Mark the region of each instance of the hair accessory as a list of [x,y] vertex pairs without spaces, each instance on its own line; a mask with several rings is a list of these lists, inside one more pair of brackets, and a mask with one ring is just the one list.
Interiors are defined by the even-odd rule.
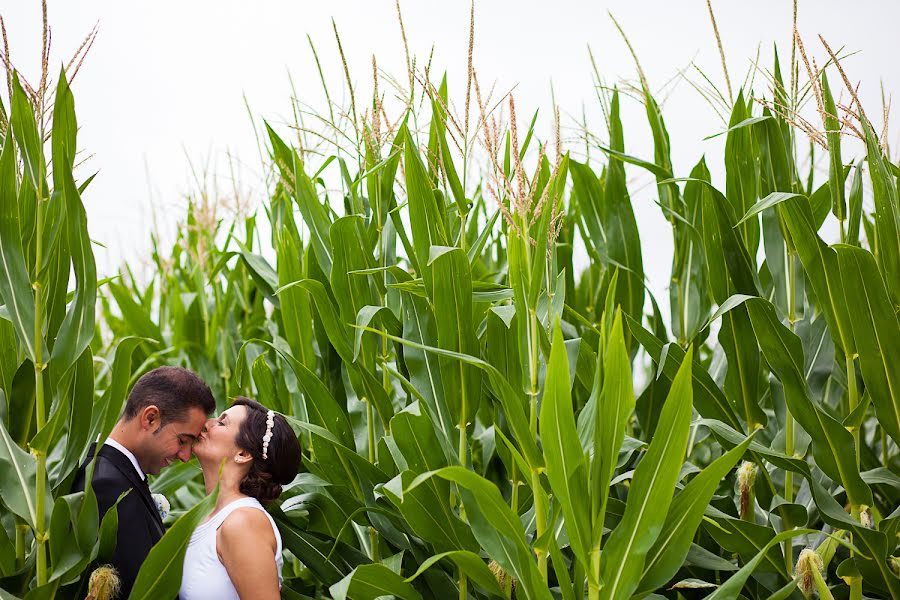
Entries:
[[262,457],[265,461],[267,457],[269,443],[272,437],[272,431],[274,424],[274,411],[270,410],[267,412],[266,423],[266,431],[263,437],[263,446]]

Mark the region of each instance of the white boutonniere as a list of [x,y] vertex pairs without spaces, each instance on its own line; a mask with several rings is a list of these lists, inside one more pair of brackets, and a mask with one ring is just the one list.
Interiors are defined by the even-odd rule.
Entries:
[[170,503],[164,495],[156,493],[151,494],[151,495],[156,505],[160,515],[161,519],[165,519],[170,511]]

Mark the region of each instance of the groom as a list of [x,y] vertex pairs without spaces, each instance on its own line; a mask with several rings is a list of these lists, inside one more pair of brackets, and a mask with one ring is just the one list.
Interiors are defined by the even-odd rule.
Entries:
[[[123,413],[108,438],[99,449],[92,479],[101,519],[123,492],[131,490],[118,505],[118,525],[117,542],[112,561],[123,584],[118,598],[128,598],[138,573],[151,548],[163,536],[164,528],[156,503],[151,496],[145,475],[158,473],[177,459],[186,462],[190,459],[192,444],[199,435],[208,417],[215,409],[215,401],[209,388],[195,373],[179,367],[163,366],[148,372],[137,381],[127,399]],[[96,444],[92,444],[74,480],[72,491],[83,491],[85,487],[86,469],[94,456]]]

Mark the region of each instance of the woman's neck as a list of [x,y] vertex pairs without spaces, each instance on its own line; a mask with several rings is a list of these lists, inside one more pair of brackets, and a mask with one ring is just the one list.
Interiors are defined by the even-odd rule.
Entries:
[[246,496],[240,492],[240,482],[244,476],[243,472],[238,473],[227,463],[223,465],[202,465],[203,477],[207,495],[211,494],[218,484],[219,489],[215,508],[213,512],[217,512],[223,507],[234,500]]

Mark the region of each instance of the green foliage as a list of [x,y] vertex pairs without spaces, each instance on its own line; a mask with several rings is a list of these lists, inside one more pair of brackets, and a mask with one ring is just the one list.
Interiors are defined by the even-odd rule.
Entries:
[[[49,138],[29,96],[14,78],[10,118],[0,154],[0,553],[2,597],[75,596],[83,591],[85,567],[108,552],[114,517],[99,522],[92,494],[68,494],[71,476],[91,440],[108,435],[135,377],[161,363],[191,367],[209,382],[222,408],[234,395],[250,395],[288,416],[304,448],[304,471],[271,509],[285,541],[285,597],[382,598],[607,598],[678,597],[710,588],[714,598],[799,598],[794,570],[799,548],[812,548],[823,560],[822,583],[837,597],[900,597],[897,563],[900,489],[900,354],[897,171],[862,114],[865,155],[845,166],[833,96],[823,72],[811,82],[825,99],[828,181],[800,181],[797,133],[784,114],[757,106],[755,91],[745,87],[730,108],[724,156],[702,158],[684,178],[672,171],[671,145],[660,108],[647,88],[641,90],[654,144],[652,161],[627,154],[618,91],[608,94],[608,145],[597,144],[604,160],[578,161],[534,137],[535,116],[521,146],[515,127],[508,134],[480,117],[488,168],[476,172],[475,136],[448,111],[448,84],[423,90],[426,102],[405,107],[393,129],[379,119],[355,124],[356,140],[333,124],[335,137],[355,147],[320,158],[266,125],[272,181],[262,212],[221,219],[206,197],[190,202],[185,225],[168,248],[153,237],[154,273],[142,281],[126,267],[115,280],[98,281],[82,198],[88,182],[75,177],[75,101],[62,73],[57,86]],[[145,564],[134,597],[172,593],[186,540],[211,503],[193,467],[170,468],[151,484],[185,511]],[[626,175],[635,167],[652,173],[674,243],[667,322],[645,284],[644,260]],[[823,238],[829,213],[838,220],[841,244],[829,245]],[[725,193],[713,182],[707,160],[724,162]],[[869,172],[874,212],[865,212],[863,172]],[[572,260],[576,245],[588,253],[585,269]],[[791,106],[782,83],[777,102]]]

